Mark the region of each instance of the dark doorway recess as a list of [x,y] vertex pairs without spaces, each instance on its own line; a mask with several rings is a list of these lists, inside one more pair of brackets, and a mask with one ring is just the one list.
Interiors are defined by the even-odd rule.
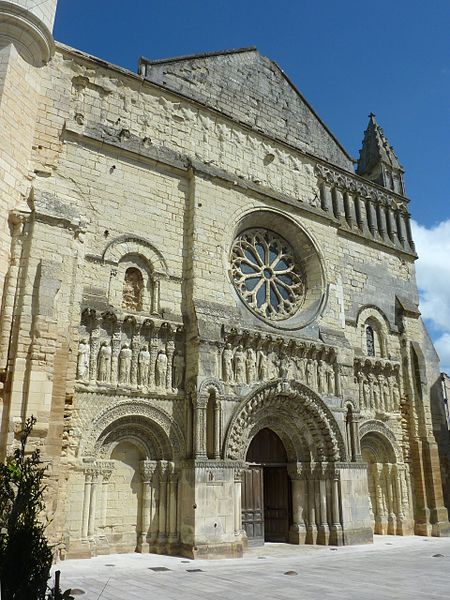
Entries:
[[242,522],[248,538],[249,545],[259,545],[268,542],[288,542],[291,510],[290,501],[291,496],[290,487],[290,482],[287,471],[287,456],[285,448],[280,438],[271,430],[265,427],[253,439],[247,452],[246,461],[250,464],[243,477],[242,498]]

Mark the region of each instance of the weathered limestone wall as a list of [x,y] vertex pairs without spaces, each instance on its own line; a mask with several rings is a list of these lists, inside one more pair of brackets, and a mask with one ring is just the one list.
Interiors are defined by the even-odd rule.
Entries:
[[[22,190],[30,206],[17,211],[11,287],[2,322],[2,353],[9,356],[2,434],[4,445],[11,445],[23,419],[31,413],[39,417],[37,440],[53,464],[51,511],[56,512],[53,529],[63,555],[86,556],[118,550],[149,550],[213,556],[240,555],[245,544],[240,513],[242,465],[249,440],[262,426],[271,426],[285,443],[292,466],[341,462],[337,473],[310,468],[309,499],[303,512],[301,494],[308,480],[297,476],[295,521],[297,541],[307,520],[319,519],[321,543],[369,541],[373,522],[402,534],[411,532],[414,519],[417,533],[442,533],[446,527],[429,395],[437,379],[437,361],[418,315],[412,251],[405,200],[351,176],[349,159],[315,117],[313,146],[294,148],[295,139],[270,139],[270,110],[261,126],[237,122],[204,104],[202,85],[190,82],[183,94],[197,86],[192,100],[163,89],[159,66],[152,82],[60,46],[50,64],[39,71],[40,93],[32,98],[34,115],[26,130],[29,159],[19,166],[22,184],[33,171],[32,192]],[[267,324],[244,307],[230,279],[230,250],[236,235],[251,226],[277,230],[294,248],[305,265],[308,291],[304,306],[305,320]],[[369,513],[367,471],[361,463],[360,436],[367,456],[385,478],[373,495],[381,501]],[[139,268],[144,281],[135,305],[125,302],[124,284],[129,268]],[[368,356],[366,324],[373,327],[375,356]],[[419,380],[413,357],[413,342],[422,349]],[[339,165],[332,173],[323,169],[324,159]],[[403,477],[401,486],[395,486],[396,467]],[[269,77],[282,76],[271,67]],[[411,486],[417,499],[411,503]]]

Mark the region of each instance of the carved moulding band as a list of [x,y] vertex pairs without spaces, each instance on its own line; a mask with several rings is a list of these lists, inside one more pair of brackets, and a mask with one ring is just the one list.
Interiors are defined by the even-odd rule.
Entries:
[[141,401],[124,401],[117,404],[111,408],[105,410],[93,420],[90,430],[80,446],[80,456],[94,456],[97,451],[97,444],[105,430],[116,422],[120,425],[120,421],[125,418],[129,421],[134,418],[142,424],[143,420],[148,422],[148,429],[153,431],[156,429],[158,434],[165,437],[167,445],[172,449],[174,459],[177,460],[182,456],[185,446],[183,433],[177,423],[162,409]]
[[382,422],[375,419],[366,421],[360,425],[359,430],[360,440],[368,434],[376,434],[376,436],[381,437],[383,443],[391,448],[393,455],[395,455],[396,461],[402,463],[403,461],[402,452],[392,431]]
[[109,261],[117,263],[125,256],[129,254],[139,254],[145,257],[150,263],[155,273],[162,275],[168,275],[168,271],[167,264],[161,252],[154,247],[147,239],[139,236],[130,236],[124,235],[113,240],[106,246],[102,257],[104,261]]
[[295,433],[295,440],[292,445],[298,453],[297,460],[304,460],[303,448],[296,448],[299,440],[307,439],[305,434],[309,431],[309,450],[315,455],[315,459],[333,461],[345,460],[346,453],[345,446],[340,430],[331,412],[319,396],[306,386],[293,380],[287,381],[280,379],[263,385],[240,403],[231,422],[225,439],[224,456],[229,459],[244,461],[247,449],[252,437],[260,430],[262,425],[270,427],[270,419],[272,415],[275,423],[282,417],[286,425],[286,429],[291,431],[290,438]]

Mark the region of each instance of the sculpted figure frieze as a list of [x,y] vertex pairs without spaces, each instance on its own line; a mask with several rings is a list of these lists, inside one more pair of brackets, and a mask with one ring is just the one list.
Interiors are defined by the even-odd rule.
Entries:
[[241,333],[231,332],[225,335],[225,342],[221,347],[221,377],[223,382],[228,385],[242,385],[250,386],[280,378],[285,380],[293,379],[303,383],[312,389],[324,395],[333,395],[344,386],[336,381],[344,377],[337,367],[335,352],[333,348],[311,342],[299,342],[291,340],[275,339],[268,336],[264,338],[258,333],[253,336],[251,332],[246,331]]
[[133,315],[125,315],[120,318],[114,313],[97,314],[95,310],[85,310],[82,316],[77,362],[77,381],[89,386],[103,385],[142,389],[145,393],[155,390],[172,393],[183,390],[185,365],[184,350],[184,337],[179,325],[173,326],[166,322],[160,322]]

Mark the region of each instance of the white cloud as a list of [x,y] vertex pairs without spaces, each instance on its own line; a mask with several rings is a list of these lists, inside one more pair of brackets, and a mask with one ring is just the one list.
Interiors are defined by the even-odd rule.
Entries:
[[423,317],[429,321],[440,333],[439,337],[435,340],[435,345],[441,360],[441,368],[450,374],[450,220],[446,220],[429,229],[413,221],[413,234],[419,259],[416,264],[417,281],[421,297],[420,309]]

